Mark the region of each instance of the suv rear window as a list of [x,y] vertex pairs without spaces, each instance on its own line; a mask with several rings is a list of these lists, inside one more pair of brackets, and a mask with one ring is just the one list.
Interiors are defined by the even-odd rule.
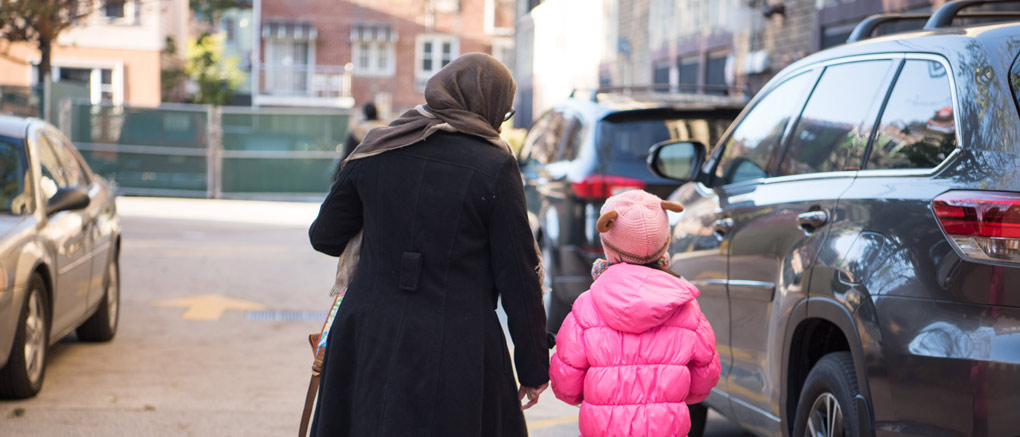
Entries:
[[643,114],[639,116],[623,116],[612,119],[608,119],[599,126],[600,150],[610,152],[610,164],[620,162],[645,164],[649,150],[656,143],[672,139],[698,141],[710,148],[720,138],[737,113],[735,109],[732,114],[719,114],[715,116],[708,116],[701,114],[695,117],[684,116],[676,113],[658,114]]

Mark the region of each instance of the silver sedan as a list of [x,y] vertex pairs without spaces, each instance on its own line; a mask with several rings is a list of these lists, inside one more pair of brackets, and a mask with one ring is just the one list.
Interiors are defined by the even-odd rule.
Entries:
[[119,313],[119,270],[120,224],[111,187],[105,180],[92,172],[72,144],[54,127],[41,120],[0,115],[0,399],[32,398],[43,385],[48,347],[74,330],[83,341],[110,341],[116,333]]

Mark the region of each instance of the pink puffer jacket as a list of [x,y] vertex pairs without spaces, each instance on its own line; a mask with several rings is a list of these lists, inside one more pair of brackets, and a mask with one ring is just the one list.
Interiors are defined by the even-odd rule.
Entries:
[[580,295],[560,328],[550,370],[552,388],[558,398],[573,405],[581,404],[579,422],[581,435],[585,437],[614,436],[686,436],[691,426],[687,404],[702,402],[719,380],[720,363],[713,330],[701,312],[696,299],[700,291],[687,281],[648,267],[618,263],[610,267],[596,280],[589,291]]

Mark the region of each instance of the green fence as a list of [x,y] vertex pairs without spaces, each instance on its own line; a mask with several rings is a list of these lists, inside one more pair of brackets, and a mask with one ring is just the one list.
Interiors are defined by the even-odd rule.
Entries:
[[65,104],[67,114],[60,123],[94,170],[115,183],[119,192],[124,194],[238,198],[278,198],[317,197],[328,191],[339,145],[346,139],[349,114],[345,111],[325,111],[273,108],[217,107],[198,105],[165,105],[158,108],[142,108],[91,104],[78,101]]

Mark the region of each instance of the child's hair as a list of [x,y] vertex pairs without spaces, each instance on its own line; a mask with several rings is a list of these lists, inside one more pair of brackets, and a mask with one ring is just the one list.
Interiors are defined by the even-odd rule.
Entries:
[[653,262],[651,263],[643,264],[644,267],[646,267],[662,271],[667,273],[673,276],[678,278],[682,278],[681,275],[674,272],[667,267],[665,267],[657,262]]

